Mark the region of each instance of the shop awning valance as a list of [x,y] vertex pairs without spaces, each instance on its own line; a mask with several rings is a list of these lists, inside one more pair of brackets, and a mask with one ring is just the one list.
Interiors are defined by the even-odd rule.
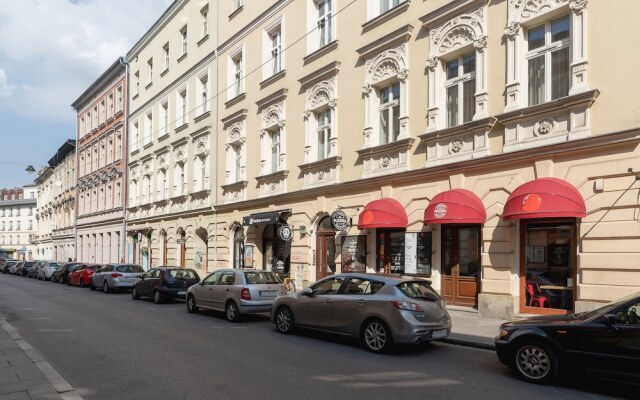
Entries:
[[383,198],[381,199],[372,201],[367,204],[359,216],[358,223],[358,229],[385,228],[407,228],[408,220],[405,209],[397,200],[390,198]]
[[473,192],[463,189],[455,189],[440,193],[433,198],[424,212],[423,224],[483,224],[486,219],[486,213],[485,208],[481,200]]
[[512,192],[507,201],[504,208],[503,215],[503,220],[518,219],[548,218],[565,217],[573,217],[580,218],[586,216],[586,208],[584,200],[576,188],[567,182],[563,180],[555,178],[541,178],[526,183],[520,186]]

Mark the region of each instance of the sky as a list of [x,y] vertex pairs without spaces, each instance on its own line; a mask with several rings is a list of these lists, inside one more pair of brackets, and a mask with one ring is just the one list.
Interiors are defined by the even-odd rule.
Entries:
[[25,172],[26,165],[33,165],[36,170],[45,165],[66,139],[75,139],[76,114],[71,105],[118,57],[124,56],[174,0],[0,0],[0,188],[19,187],[33,183],[36,175]]

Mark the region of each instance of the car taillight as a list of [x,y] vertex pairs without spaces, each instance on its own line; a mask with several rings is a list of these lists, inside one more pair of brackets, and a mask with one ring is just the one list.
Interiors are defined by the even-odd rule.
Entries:
[[113,278],[121,277],[124,276],[120,273],[112,273],[111,276]]
[[248,288],[243,288],[241,292],[241,299],[244,300],[251,300],[251,296],[250,292]]
[[402,301],[391,301],[391,303],[394,307],[398,309],[411,311],[420,312],[424,311],[422,307],[419,305],[414,303]]

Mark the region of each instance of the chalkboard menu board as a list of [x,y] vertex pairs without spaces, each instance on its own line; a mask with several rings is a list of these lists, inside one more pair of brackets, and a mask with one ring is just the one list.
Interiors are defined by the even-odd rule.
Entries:
[[341,252],[342,268],[342,272],[358,272],[362,273],[366,272],[366,235],[359,235],[355,236],[346,236],[342,238]]

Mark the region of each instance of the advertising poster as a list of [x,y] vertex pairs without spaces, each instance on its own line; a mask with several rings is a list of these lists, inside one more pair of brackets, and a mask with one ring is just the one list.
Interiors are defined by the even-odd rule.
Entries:
[[342,272],[366,272],[366,235],[359,235],[357,236],[346,236],[342,238],[341,254],[342,264]]

